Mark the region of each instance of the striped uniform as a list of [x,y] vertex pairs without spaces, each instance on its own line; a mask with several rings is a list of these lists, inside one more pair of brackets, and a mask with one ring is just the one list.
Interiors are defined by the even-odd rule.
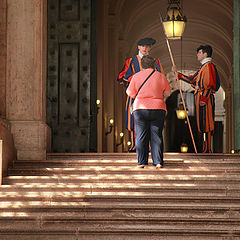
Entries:
[[[213,134],[214,128],[215,106],[215,100],[213,94],[219,89],[220,85],[220,81],[218,73],[216,68],[214,64],[210,62],[207,62],[201,66],[200,70],[195,73],[195,74],[191,76],[187,76],[180,73],[177,74],[179,79],[191,84],[195,88],[195,92],[196,116],[198,131],[201,133],[206,133],[203,141],[203,152],[211,152],[211,135]],[[200,101],[207,104],[203,106],[200,106]]]
[[[124,66],[122,70],[119,74],[117,79],[120,83],[126,87],[128,87],[129,83],[130,82],[133,75],[138,72],[142,70],[141,63],[141,57],[138,55],[135,56],[127,59]],[[134,121],[133,117],[130,112],[130,109],[134,99],[128,96],[127,98],[126,105],[126,120],[125,125],[126,123],[126,129],[128,129],[131,133],[131,139],[132,145],[130,149],[130,151],[134,151],[135,149],[135,140],[134,125]],[[160,72],[164,73],[163,69],[160,63],[159,59],[155,58],[155,69]]]

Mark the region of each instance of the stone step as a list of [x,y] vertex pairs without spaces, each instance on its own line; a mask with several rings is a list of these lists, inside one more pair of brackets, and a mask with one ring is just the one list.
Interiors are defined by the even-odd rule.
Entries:
[[[47,153],[47,159],[65,159],[63,160],[72,159],[82,159],[87,158],[87,159],[91,158],[100,159],[109,159],[107,158],[114,159],[118,158],[125,159],[136,159],[136,153]],[[173,153],[167,152],[169,153],[164,153],[164,159],[185,159],[183,160],[190,159],[238,159],[240,158],[240,154],[232,154],[212,153],[211,154],[205,153],[197,153],[199,154],[191,153],[179,153],[171,152]],[[150,158],[151,157],[151,153],[149,153]]]
[[179,206],[180,209],[183,206],[195,206],[196,204],[202,206],[220,206],[239,207],[240,201],[240,197],[232,196],[224,196],[220,197],[208,196],[188,196],[190,197],[182,196],[152,196],[130,195],[126,196],[120,195],[109,195],[97,193],[96,195],[91,195],[83,194],[75,196],[73,195],[68,195],[68,194],[56,197],[49,193],[49,195],[42,196],[26,197],[22,200],[16,199],[6,199],[0,202],[0,209],[4,209],[8,207],[13,208],[30,207],[34,207],[34,208],[46,206],[50,207],[57,206],[76,206],[80,207],[87,206],[96,206],[121,207],[127,205],[136,206],[140,207],[146,204],[153,206],[157,205],[160,206]]
[[111,240],[157,240],[239,240],[239,231],[231,231],[233,232],[223,230],[223,231],[217,228],[213,229],[201,230],[190,229],[184,228],[186,229],[178,229],[154,231],[154,230],[147,231],[143,230],[134,231],[126,230],[128,231],[98,232],[92,233],[79,231],[77,228],[76,231],[54,231],[56,232],[42,231],[40,230],[36,232],[30,231],[32,232],[16,232],[12,231],[4,232],[0,233],[0,239],[3,240],[57,240],[55,239],[62,240]]
[[[63,165],[76,164],[74,165],[89,164],[105,164],[109,165],[114,164],[137,164],[137,160],[136,156],[133,158],[91,158],[93,157],[85,158],[66,158],[68,159],[61,158],[57,159],[59,158],[48,159],[40,162],[33,160],[20,160],[14,161],[14,166],[21,165],[45,165],[50,164]],[[209,158],[203,159],[204,158],[194,159],[195,158],[189,159],[177,158],[175,159],[164,159],[166,164],[172,165],[173,164],[179,164],[183,165],[194,164],[198,165],[202,164],[217,165],[221,163],[222,164],[234,164],[239,165],[240,163],[240,158],[228,159],[207,159]],[[149,164],[152,164],[152,160],[150,156],[149,160]]]
[[[97,173],[112,174],[142,174],[146,175],[151,174],[156,174],[157,169],[152,166],[148,166],[143,169],[139,169],[127,166],[114,167],[110,166],[103,167],[101,166],[97,166],[65,167],[38,167],[22,166],[20,167],[8,168],[8,175],[40,175],[63,174],[93,174]],[[210,172],[209,168],[203,167],[198,167],[178,168],[175,166],[170,168],[166,167],[160,170],[162,174],[172,175],[181,173],[185,175],[194,174],[214,175],[218,174],[239,175],[240,171],[240,166],[239,168],[233,167],[217,168],[213,168]]]
[[60,196],[64,197],[71,196],[75,197],[84,195],[88,196],[105,195],[110,196],[108,195],[124,196],[122,195],[135,196],[171,196],[169,197],[178,196],[184,196],[186,195],[203,197],[208,196],[213,196],[221,198],[226,196],[230,197],[236,197],[240,196],[240,190],[239,186],[226,187],[212,186],[161,186],[147,186],[146,184],[143,186],[129,186],[129,184],[125,184],[125,186],[122,186],[110,184],[104,186],[100,184],[97,186],[94,184],[91,185],[87,184],[83,184],[79,186],[56,185],[50,186],[47,184],[44,186],[36,184],[35,186],[28,185],[28,187],[24,184],[17,187],[7,188],[2,188],[0,195],[0,200],[4,200],[7,196],[8,200],[12,199],[21,200],[25,198],[30,200],[32,198],[39,197],[43,197],[51,195],[52,198]]
[[[117,179],[94,177],[82,179],[76,176],[63,177],[59,176],[34,176],[36,177],[30,176],[24,176],[27,178],[17,178],[18,176],[11,176],[3,179],[3,184],[21,186],[25,185],[27,188],[27,185],[31,186],[35,186],[39,184],[44,185],[48,184],[53,185],[60,184],[65,185],[69,184],[70,185],[74,185],[86,183],[93,184],[96,182],[101,183],[112,183],[119,184],[123,183],[136,184],[145,183],[147,179],[132,179],[131,182],[128,178],[124,179]],[[196,178],[186,179],[181,178],[169,179],[148,179],[147,182],[154,184],[160,184],[158,185],[164,184],[179,185],[196,185],[194,186],[210,184],[211,185],[217,185],[226,187],[229,186],[240,186],[240,181],[235,179],[223,179],[205,178],[203,179]]]
[[77,232],[81,234],[88,233],[96,234],[105,233],[149,233],[160,233],[164,232],[168,234],[172,232],[178,232],[178,234],[185,232],[194,232],[195,234],[206,233],[204,234],[211,232],[215,234],[231,234],[231,236],[240,236],[240,219],[212,219],[206,220],[202,219],[170,218],[152,218],[148,219],[142,218],[136,218],[127,220],[125,219],[117,218],[107,219],[99,218],[86,219],[70,218],[60,221],[58,219],[50,218],[44,218],[34,219],[28,218],[24,220],[16,219],[13,217],[12,219],[6,220],[0,226],[0,233],[12,232],[14,227],[14,232],[22,232],[33,233],[44,232],[53,233],[57,232],[60,233],[64,231],[65,233],[70,232]]
[[239,184],[240,182],[240,175],[236,174],[221,174],[205,175],[204,173],[200,174],[174,174],[170,175],[164,174],[160,171],[155,171],[154,174],[141,174],[141,172],[129,174],[125,173],[121,174],[106,173],[99,171],[101,172],[95,172],[91,174],[59,174],[33,175],[27,175],[23,176],[19,175],[9,176],[3,179],[3,184],[15,184],[23,182],[28,183],[65,183],[87,183],[99,182],[107,183],[105,182],[120,183],[141,183],[145,182],[150,183],[164,183],[168,182],[175,183],[189,183],[196,184],[200,182],[205,183],[211,183],[213,180],[215,184],[232,184],[230,183]]
[[42,185],[37,184],[33,186],[27,186],[24,184],[13,188],[2,188],[0,195],[0,200],[9,199],[7,200],[24,198],[28,199],[34,196],[39,197],[39,196],[43,197],[50,196],[54,197],[61,196],[80,196],[84,195],[88,196],[105,195],[109,196],[110,195],[122,196],[126,195],[131,196],[154,196],[158,197],[171,196],[169,197],[178,196],[187,196],[185,195],[204,197],[208,196],[223,197],[236,197],[240,196],[240,188],[234,185],[231,187],[207,186],[182,186],[178,187],[174,186],[165,185],[148,187],[146,185],[137,187],[135,186],[114,186],[113,184],[102,186],[101,185],[97,186],[88,184],[81,186],[76,185],[74,186],[58,185],[54,185],[48,186],[48,184]]
[[100,204],[90,205],[80,206],[58,206],[44,205],[35,207],[33,206],[24,206],[24,205],[20,208],[11,208],[11,205],[3,209],[0,214],[1,221],[6,218],[17,217],[21,218],[24,217],[33,217],[40,216],[44,218],[49,216],[60,217],[67,217],[71,216],[83,218],[92,217],[108,217],[119,216],[128,218],[136,216],[137,217],[170,217],[205,218],[240,218],[240,206],[235,207],[233,206],[230,207],[225,204],[217,206],[207,205],[182,205],[181,207],[173,205],[173,206],[144,205],[139,206],[127,205],[119,205],[117,206]]
[[63,154],[48,154],[46,161],[16,161],[9,170],[9,176],[3,179],[4,185],[0,187],[0,240],[28,240],[75,239],[105,239],[135,239],[154,239],[175,240],[200,239],[229,240],[240,239],[240,160],[239,156],[228,154],[180,154],[170,153],[164,154],[165,162],[165,168],[158,170],[150,165],[144,169],[136,169],[136,154],[117,154],[113,153],[105,154]]
[[50,199],[54,201],[71,201],[80,197],[87,196],[85,197],[92,196],[121,196],[126,195],[134,197],[139,196],[152,197],[150,196],[159,197],[166,197],[166,195],[169,197],[176,197],[174,198],[184,197],[187,193],[193,197],[212,197],[214,196],[220,198],[227,196],[228,197],[239,197],[239,190],[237,193],[233,191],[233,192],[224,193],[218,192],[203,192],[195,191],[197,192],[189,191],[177,191],[173,192],[163,191],[158,193],[153,191],[148,191],[147,193],[143,191],[117,191],[91,191],[69,192],[71,191],[65,192],[51,192],[51,194],[48,192],[36,192],[32,191],[21,194],[1,194],[0,201],[5,201],[7,196],[8,201],[42,201]]

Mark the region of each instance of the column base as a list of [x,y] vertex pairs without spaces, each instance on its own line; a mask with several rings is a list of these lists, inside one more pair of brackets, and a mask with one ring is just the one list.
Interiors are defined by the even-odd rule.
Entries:
[[47,124],[39,121],[11,121],[11,129],[14,139],[15,147],[17,151],[17,159],[20,160],[46,160],[46,154],[51,148],[50,144],[51,142],[51,130]]

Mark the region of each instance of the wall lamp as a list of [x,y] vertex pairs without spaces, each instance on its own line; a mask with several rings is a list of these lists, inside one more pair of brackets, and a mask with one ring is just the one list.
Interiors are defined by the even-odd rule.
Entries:
[[107,135],[111,133],[114,125],[114,119],[110,119],[109,122],[109,131],[104,134]]
[[101,102],[100,99],[98,99],[96,100],[97,108],[97,114],[98,114],[100,107],[99,107]]
[[233,154],[237,153],[238,155],[240,153],[240,149],[234,150],[235,149],[231,150],[232,155]]
[[115,145],[117,146],[121,146],[119,145],[123,144],[123,139],[124,133],[122,132],[118,135],[120,135],[120,142]]

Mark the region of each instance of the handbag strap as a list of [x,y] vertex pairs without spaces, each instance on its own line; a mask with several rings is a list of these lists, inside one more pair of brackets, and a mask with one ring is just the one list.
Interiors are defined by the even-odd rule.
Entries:
[[155,71],[155,68],[151,73],[145,80],[141,85],[139,88],[135,97],[136,98],[139,92],[142,87],[147,81]]

